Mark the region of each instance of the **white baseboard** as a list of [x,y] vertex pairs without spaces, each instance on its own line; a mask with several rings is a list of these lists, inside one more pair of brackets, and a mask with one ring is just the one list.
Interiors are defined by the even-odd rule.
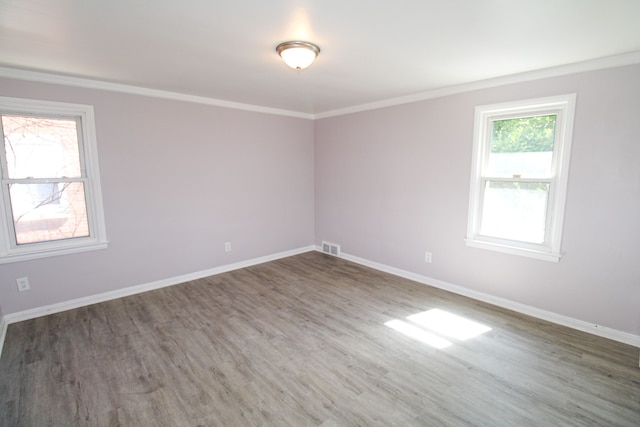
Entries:
[[[396,268],[347,254],[343,252],[340,258],[381,271],[478,300],[554,323],[634,346],[640,347],[640,336],[593,324],[505,299],[469,289],[443,281]],[[108,292],[9,314],[0,317],[0,356],[1,356],[8,325],[17,322],[119,298],[219,274],[315,250],[321,252],[321,246],[309,246],[292,250],[226,265],[210,269]]]
[[[288,251],[278,253],[222,266],[152,282],[98,294],[22,311],[8,314],[5,315],[3,320],[8,324],[14,323],[85,306],[153,290],[207,277],[264,263],[314,250],[315,246],[309,246]],[[0,345],[4,342],[4,335],[2,335]]]
[[[576,319],[506,299],[470,289],[443,281],[372,261],[342,252],[340,257],[346,260],[401,277],[484,302],[567,327],[634,346],[640,348],[640,336]],[[316,251],[322,252],[321,246],[315,246]]]
[[0,358],[2,354],[2,350],[7,330],[8,325],[4,315],[3,315],[1,316],[0,317]]

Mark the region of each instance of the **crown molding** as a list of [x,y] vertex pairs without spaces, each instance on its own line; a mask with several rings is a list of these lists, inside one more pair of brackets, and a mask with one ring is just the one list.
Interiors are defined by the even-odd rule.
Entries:
[[314,120],[314,116],[310,114],[287,110],[234,102],[212,98],[142,87],[69,76],[17,69],[5,67],[0,67],[0,77],[33,82],[53,84],[130,94],[170,100],[180,101],[239,110]]
[[341,116],[349,114],[433,99],[477,90],[542,79],[610,68],[632,65],[640,63],[640,51],[630,53],[574,63],[560,66],[526,72],[478,81],[446,87],[400,97],[319,113],[314,115],[313,119],[320,119]]
[[583,72],[631,65],[640,63],[640,51],[628,53],[526,72],[436,89],[405,96],[388,99],[314,114],[241,103],[194,95],[89,79],[4,67],[0,67],[0,77],[29,81],[124,93],[200,104],[246,111],[285,116],[312,120],[321,119],[395,106],[453,95],[483,89]]

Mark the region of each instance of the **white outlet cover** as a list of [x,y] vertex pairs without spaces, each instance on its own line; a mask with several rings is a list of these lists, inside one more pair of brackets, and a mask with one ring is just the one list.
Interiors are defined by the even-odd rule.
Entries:
[[16,279],[17,287],[18,287],[18,291],[22,292],[30,289],[30,285],[29,281],[27,277],[22,277],[24,278],[20,278]]

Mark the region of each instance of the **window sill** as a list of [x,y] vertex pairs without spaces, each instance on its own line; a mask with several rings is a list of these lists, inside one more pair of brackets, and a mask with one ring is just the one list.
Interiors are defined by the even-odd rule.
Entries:
[[471,239],[466,238],[465,242],[467,246],[477,248],[490,250],[508,254],[521,256],[552,262],[559,262],[561,258],[561,254],[534,250],[495,243]]
[[108,241],[103,242],[89,243],[74,246],[66,245],[63,247],[51,247],[34,250],[32,249],[28,251],[14,251],[0,255],[0,264],[25,261],[56,256],[78,253],[96,250],[106,249],[108,246]]

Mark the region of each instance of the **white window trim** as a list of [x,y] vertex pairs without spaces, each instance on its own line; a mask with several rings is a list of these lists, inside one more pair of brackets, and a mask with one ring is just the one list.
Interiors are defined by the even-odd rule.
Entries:
[[[568,176],[576,98],[575,93],[557,96],[475,107],[475,115],[474,136],[467,235],[465,241],[468,246],[549,261],[558,262],[561,257],[561,242],[568,180]],[[479,235],[479,229],[483,197],[483,167],[489,146],[487,142],[489,120],[503,117],[543,113],[547,111],[559,112],[556,124],[556,141],[554,145],[552,186],[550,190],[547,212],[547,237],[544,244],[538,245]]]
[[81,123],[82,146],[79,147],[83,160],[87,181],[85,189],[85,196],[87,207],[87,214],[90,227],[90,235],[86,237],[35,243],[17,246],[12,240],[12,217],[9,200],[3,184],[0,193],[0,252],[0,264],[102,249],[106,248],[108,244],[102,200],[94,112],[93,106],[88,105],[36,100],[5,97],[0,97],[0,114],[22,114],[51,116],[65,118],[79,118]]

